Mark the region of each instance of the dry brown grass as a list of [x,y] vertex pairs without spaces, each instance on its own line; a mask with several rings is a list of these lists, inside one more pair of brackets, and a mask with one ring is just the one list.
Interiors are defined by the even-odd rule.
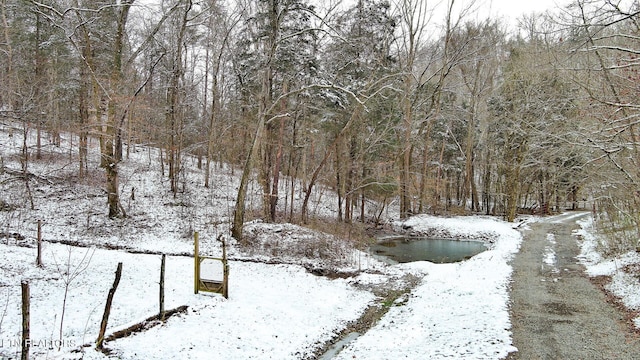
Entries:
[[363,249],[371,242],[372,238],[367,234],[366,225],[360,222],[347,223],[338,221],[334,219],[325,219],[319,218],[310,220],[308,224],[302,225],[313,230],[332,235],[340,239],[342,239],[352,244],[352,246],[359,249]]

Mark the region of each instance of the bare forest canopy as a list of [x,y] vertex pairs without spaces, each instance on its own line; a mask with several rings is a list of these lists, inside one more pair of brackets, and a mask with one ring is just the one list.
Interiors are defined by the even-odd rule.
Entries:
[[[99,138],[110,217],[125,217],[118,188],[118,164],[126,159],[126,144],[144,144],[162,149],[170,191],[180,192],[179,179],[186,155],[198,157],[205,171],[201,186],[209,186],[214,163],[228,163],[242,169],[233,222],[233,235],[241,238],[248,182],[258,181],[262,195],[263,220],[308,221],[308,198],[320,185],[336,191],[339,221],[365,221],[368,202],[398,207],[401,218],[414,213],[481,213],[501,215],[512,221],[520,211],[548,213],[565,207],[592,206],[613,221],[611,228],[640,232],[639,142],[640,88],[640,6],[638,1],[576,0],[552,13],[525,15],[513,30],[497,19],[478,20],[473,11],[479,4],[470,4],[462,12],[453,0],[441,2],[446,11],[434,11],[431,0],[387,0],[329,1],[317,7],[307,0],[159,0],[155,2],[130,0],[0,0],[0,120],[24,124],[25,131],[72,132],[81,139],[74,150],[79,178],[88,174],[87,138]],[[283,181],[290,181],[306,197],[301,207],[284,214],[278,206],[295,192],[282,192]],[[22,168],[26,174],[28,154],[41,151],[25,148]]]

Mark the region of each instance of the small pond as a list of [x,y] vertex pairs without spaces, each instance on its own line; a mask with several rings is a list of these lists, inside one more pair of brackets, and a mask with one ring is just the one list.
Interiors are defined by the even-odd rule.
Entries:
[[443,239],[433,239],[410,237],[396,237],[385,239],[371,246],[370,250],[374,255],[382,257],[384,261],[395,263],[404,263],[418,261],[429,261],[435,263],[451,263],[465,260],[486,250],[487,249],[483,242],[477,241],[463,241]]

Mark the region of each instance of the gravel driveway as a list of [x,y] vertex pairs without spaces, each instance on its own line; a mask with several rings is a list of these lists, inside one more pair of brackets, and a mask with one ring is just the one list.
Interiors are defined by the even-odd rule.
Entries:
[[624,315],[605,301],[605,296],[596,286],[592,284],[575,258],[579,251],[576,237],[572,236],[572,230],[577,228],[576,221],[580,216],[587,216],[587,213],[577,214],[573,213],[548,218],[541,222],[530,224],[531,229],[523,231],[524,239],[520,251],[512,263],[514,269],[511,296],[511,311],[514,346],[518,348],[518,352],[513,353],[506,359],[640,359],[640,339],[631,335],[623,322]]

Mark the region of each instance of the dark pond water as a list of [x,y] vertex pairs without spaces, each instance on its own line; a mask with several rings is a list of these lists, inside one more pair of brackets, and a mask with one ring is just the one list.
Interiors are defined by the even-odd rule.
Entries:
[[402,263],[418,261],[428,261],[436,263],[450,263],[462,261],[487,250],[486,246],[480,241],[464,241],[441,239],[411,238],[401,237],[403,238],[393,238],[387,239],[371,246],[370,249],[373,254],[383,257],[393,262]]

